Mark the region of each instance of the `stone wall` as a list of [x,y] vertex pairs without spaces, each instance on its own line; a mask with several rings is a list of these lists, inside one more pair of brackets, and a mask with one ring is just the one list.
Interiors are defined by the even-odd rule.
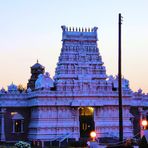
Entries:
[[29,135],[28,135],[30,140],[34,140],[41,139],[46,141],[46,140],[57,137],[57,136],[67,134],[71,134],[70,138],[78,138],[79,136],[79,120],[76,115],[77,114],[77,110],[73,108],[69,107],[55,106],[51,106],[49,107],[36,107],[32,108],[31,113],[31,122],[29,126]]

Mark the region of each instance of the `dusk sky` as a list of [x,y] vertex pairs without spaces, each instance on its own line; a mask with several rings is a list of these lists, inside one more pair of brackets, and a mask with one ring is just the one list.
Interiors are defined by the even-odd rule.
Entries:
[[69,27],[90,27],[98,26],[98,47],[107,71],[107,75],[117,75],[118,35],[118,13],[121,13],[123,17],[122,32],[122,51],[123,55],[122,72],[124,77],[130,81],[130,86],[132,90],[136,91],[140,88],[143,89],[143,92],[148,93],[148,16],[148,0],[0,0],[0,89],[3,87],[7,89],[7,86],[11,84],[12,82],[17,85],[21,84],[25,87],[30,77],[30,66],[36,63],[37,58],[41,64],[46,67],[46,71],[48,71],[53,78],[60,51],[62,46],[61,42],[62,36],[62,32],[61,25],[65,25]]

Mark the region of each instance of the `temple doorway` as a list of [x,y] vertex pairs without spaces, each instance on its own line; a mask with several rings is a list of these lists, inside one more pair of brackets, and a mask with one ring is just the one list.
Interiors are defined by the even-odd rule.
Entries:
[[79,114],[80,128],[80,137],[83,138],[88,138],[90,136],[90,132],[94,130],[95,130],[94,117],[94,108],[92,107],[80,107],[79,110]]

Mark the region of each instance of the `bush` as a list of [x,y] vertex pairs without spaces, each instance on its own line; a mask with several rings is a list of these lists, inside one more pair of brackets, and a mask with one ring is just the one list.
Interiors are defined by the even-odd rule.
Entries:
[[15,147],[20,148],[31,148],[31,145],[29,143],[21,141],[17,142],[15,145]]

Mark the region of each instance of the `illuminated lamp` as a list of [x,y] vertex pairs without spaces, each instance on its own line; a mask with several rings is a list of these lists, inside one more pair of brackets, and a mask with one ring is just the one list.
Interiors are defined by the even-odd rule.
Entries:
[[147,120],[142,120],[142,124],[143,126],[147,126],[148,124]]
[[96,133],[97,132],[93,131],[90,133],[90,137],[94,139],[96,138]]

